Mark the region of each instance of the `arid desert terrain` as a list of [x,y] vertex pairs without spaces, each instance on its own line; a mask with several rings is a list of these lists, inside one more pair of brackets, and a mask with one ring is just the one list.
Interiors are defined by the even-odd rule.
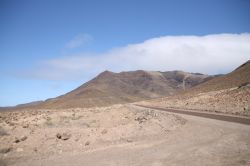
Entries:
[[[17,107],[5,108],[0,111],[0,166],[69,166],[157,166],[176,165],[181,166],[185,165],[192,166],[198,165],[221,166],[250,165],[250,74],[250,62],[248,61],[230,73],[222,76],[210,76],[177,71],[171,72],[154,72],[142,71],[115,73],[105,71],[92,80],[72,91],[56,98],[15,106]],[[185,112],[195,111],[204,114],[219,115],[242,118],[248,122],[243,124],[228,120],[224,121],[207,117],[187,115],[173,110],[181,110]],[[172,112],[156,109],[148,108],[144,106],[172,109]]]
[[96,165],[96,166],[137,165],[163,166],[168,165],[199,165],[206,163],[205,165],[250,165],[250,127],[246,125],[209,119],[185,115],[177,115],[127,104],[128,105],[116,105],[108,107],[92,108],[81,108],[54,110],[36,110],[8,112],[1,112],[0,161],[1,165],[29,166],[44,165],[74,165],[78,166],[83,165],[89,166]]
[[54,0],[0,0],[0,166],[250,166],[250,0]]

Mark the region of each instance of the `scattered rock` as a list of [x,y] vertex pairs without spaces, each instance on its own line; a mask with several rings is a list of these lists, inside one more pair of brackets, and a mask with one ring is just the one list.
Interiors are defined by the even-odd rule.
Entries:
[[13,149],[10,147],[6,148],[4,148],[0,149],[0,153],[3,153],[4,154],[9,152]]
[[33,149],[35,153],[36,151],[37,153],[38,149],[36,147]]
[[90,145],[90,141],[86,141],[85,143],[85,147],[86,146]]
[[17,143],[22,142],[20,141],[25,141],[27,138],[27,136],[23,136],[19,138],[15,137],[15,138],[14,142]]
[[14,141],[15,143],[19,143],[20,141],[20,139],[16,137]]
[[60,133],[57,133],[56,136],[58,139],[62,139],[60,138],[62,137]]
[[130,143],[134,141],[133,140],[128,138],[127,141],[128,142]]
[[7,120],[7,121],[4,122],[10,126],[15,126],[15,123],[12,122]]
[[103,129],[105,130],[102,130],[101,134],[105,134],[109,131],[107,129]]
[[70,139],[71,135],[72,134],[66,133],[61,133],[63,134],[57,133],[56,137],[59,139],[66,140]]
[[146,117],[142,116],[135,118],[135,121],[138,121],[140,123],[144,122],[148,119]]
[[20,141],[25,141],[27,138],[27,136],[22,136],[20,139]]
[[26,128],[30,127],[29,126],[29,124],[25,124],[21,127]]

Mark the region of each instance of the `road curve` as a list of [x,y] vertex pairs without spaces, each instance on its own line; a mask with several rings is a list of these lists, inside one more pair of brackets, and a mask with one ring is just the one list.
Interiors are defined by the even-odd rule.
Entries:
[[235,116],[228,116],[226,115],[203,112],[187,111],[182,110],[178,110],[166,108],[159,107],[147,106],[136,104],[135,105],[137,106],[147,108],[159,110],[174,113],[176,113],[189,115],[202,117],[207,118],[219,120],[238,123],[249,125],[250,125],[250,119],[248,118],[241,117]]

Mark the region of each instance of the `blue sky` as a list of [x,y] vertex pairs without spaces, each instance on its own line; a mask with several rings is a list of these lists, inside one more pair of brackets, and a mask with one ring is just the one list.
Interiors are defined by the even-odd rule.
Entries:
[[[122,1],[116,0],[84,0],[80,1],[72,0],[0,0],[0,76],[0,106],[8,106],[38,100],[42,100],[63,94],[77,87],[86,81],[92,78],[101,71],[106,69],[115,71],[143,69],[148,70],[182,70],[202,72],[209,74],[226,73],[241,63],[250,58],[250,53],[248,48],[250,27],[250,1],[246,0],[126,0]],[[180,65],[173,65],[173,59],[182,59]],[[186,59],[192,60],[190,67],[185,64]],[[195,63],[198,54],[204,54]],[[224,52],[222,45],[231,52]],[[168,56],[176,53],[175,58]],[[214,59],[214,64],[209,61]]]

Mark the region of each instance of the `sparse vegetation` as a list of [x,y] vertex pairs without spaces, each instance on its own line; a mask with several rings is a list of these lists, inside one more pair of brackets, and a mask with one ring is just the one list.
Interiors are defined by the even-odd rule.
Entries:
[[52,120],[52,118],[48,117],[47,116],[45,123],[44,124],[49,127],[51,127],[55,126],[55,125]]

